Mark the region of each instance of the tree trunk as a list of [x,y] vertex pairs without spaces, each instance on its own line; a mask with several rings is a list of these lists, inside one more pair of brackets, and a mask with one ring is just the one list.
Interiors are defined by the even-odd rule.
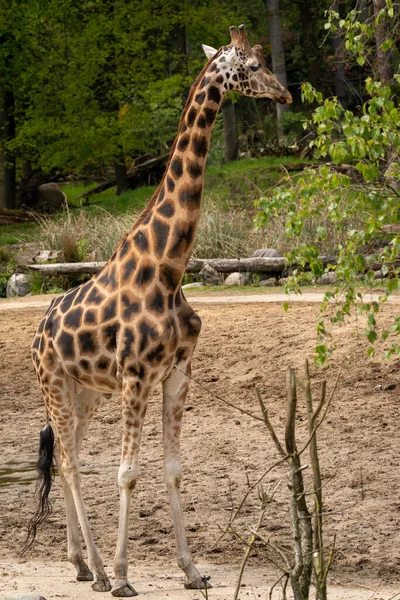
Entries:
[[0,103],[0,137],[1,141],[0,150],[0,171],[2,174],[2,179],[0,191],[0,207],[10,209],[15,208],[16,182],[16,165],[14,153],[9,150],[6,143],[13,140],[15,136],[14,105],[14,95],[12,90],[6,90],[1,94]]
[[302,0],[299,5],[300,7],[300,25],[302,34],[301,38],[303,47],[303,53],[308,65],[308,81],[315,87],[317,87],[321,71],[321,52],[319,48],[320,44],[319,33],[317,22],[319,16],[322,11],[319,5],[312,0]]
[[237,160],[238,156],[239,143],[238,138],[235,107],[231,100],[227,99],[222,103],[222,114],[224,134],[224,142],[225,158],[226,162]]
[[[287,80],[285,62],[285,56],[282,37],[279,10],[279,0],[266,0],[269,20],[269,29],[271,46],[272,68],[274,75],[283,86],[287,89]],[[284,112],[289,110],[289,105],[284,105],[276,104],[276,108],[278,123],[281,119]]]
[[[346,84],[344,67],[343,56],[343,40],[338,30],[332,34],[332,43],[334,51],[335,60],[334,71],[334,79],[335,93],[339,101],[345,110],[348,106],[346,95],[347,88]],[[339,12],[339,8],[340,0],[335,0],[331,8],[338,12]],[[334,23],[338,28],[338,22]]]
[[119,157],[115,159],[114,165],[115,173],[116,185],[117,189],[116,192],[117,196],[126,191],[129,187],[126,167],[124,157],[122,153]]
[[[379,79],[382,85],[389,85],[393,77],[393,73],[390,60],[391,50],[381,50],[381,44],[388,38],[388,29],[386,20],[383,20],[375,25],[375,37],[377,45],[377,66]],[[386,7],[386,0],[374,0],[375,13]]]
[[181,24],[177,29],[176,35],[178,44],[178,51],[179,59],[183,67],[182,71],[189,76],[191,76],[190,62],[189,59],[191,52],[190,45],[185,24]]
[[360,22],[365,23],[368,18],[369,14],[369,9],[367,0],[360,0],[357,2],[356,9],[361,12],[360,13],[358,18]]

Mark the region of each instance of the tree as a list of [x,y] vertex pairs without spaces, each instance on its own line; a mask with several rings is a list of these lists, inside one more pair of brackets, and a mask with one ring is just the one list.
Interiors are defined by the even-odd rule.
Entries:
[[222,115],[224,134],[224,140],[225,158],[226,162],[236,160],[238,156],[239,144],[236,119],[235,104],[227,97],[222,104]]
[[[269,29],[271,48],[272,69],[274,74],[280,83],[287,89],[287,79],[286,72],[285,55],[283,43],[279,10],[279,0],[266,0],[268,13]],[[289,105],[284,105],[276,104],[276,108],[278,124],[281,119],[284,112],[290,109]]]
[[390,84],[393,76],[393,71],[390,62],[391,53],[390,49],[392,44],[385,43],[389,39],[388,22],[385,18],[386,10],[390,9],[391,3],[390,1],[390,6],[387,6],[386,0],[374,0],[374,7],[377,13],[374,30],[377,47],[377,67],[380,81],[384,85]]
[[[336,275],[335,289],[326,293],[322,308],[326,309],[333,299],[338,300],[334,314],[328,319],[320,318],[317,324],[319,342],[316,348],[316,360],[322,364],[329,355],[329,323],[343,323],[355,310],[366,315],[365,333],[370,343],[369,354],[374,354],[373,344],[379,336],[387,342],[386,357],[399,352],[400,318],[395,318],[390,329],[380,330],[378,317],[380,302],[386,300],[391,293],[400,288],[400,236],[397,224],[400,218],[398,184],[400,180],[400,110],[394,100],[396,90],[380,82],[378,71],[376,78],[367,77],[365,81],[365,101],[360,109],[344,111],[337,98],[325,98],[308,83],[302,86],[303,101],[318,103],[311,119],[311,125],[315,130],[314,148],[317,157],[333,161],[316,169],[306,169],[301,176],[277,187],[269,198],[261,199],[258,221],[262,226],[271,216],[285,215],[287,233],[293,240],[293,248],[288,257],[291,261],[310,264],[314,279],[321,276],[326,269],[319,257],[321,245],[327,244],[333,229],[341,238],[336,247],[336,265],[332,266]],[[366,24],[359,21],[355,10],[337,22],[343,33],[348,56],[362,66],[366,56],[371,56],[374,23]],[[379,263],[385,279],[379,280],[380,300],[366,301],[363,290],[372,290],[376,285],[373,263]],[[359,177],[352,177],[337,170],[334,165],[344,163],[352,165]],[[395,13],[388,5],[386,11],[374,17],[387,20],[387,32]],[[295,289],[303,274],[297,269],[289,288]],[[327,24],[329,30],[339,16],[333,11]],[[391,47],[390,39],[386,38],[379,46]],[[400,73],[394,75],[395,87],[400,83]],[[310,238],[305,236],[306,229],[312,232]],[[390,160],[390,173],[387,167]]]
[[2,179],[0,191],[0,207],[10,209],[15,208],[15,193],[16,171],[16,166],[14,153],[10,150],[8,144],[14,138],[15,132],[14,109],[14,95],[12,89],[6,89],[0,93],[0,130],[1,134],[0,157],[0,173],[2,173]]

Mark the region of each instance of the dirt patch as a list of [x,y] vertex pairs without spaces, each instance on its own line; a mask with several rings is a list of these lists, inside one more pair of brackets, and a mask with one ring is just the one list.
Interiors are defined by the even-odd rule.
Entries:
[[[325,490],[326,533],[328,541],[337,534],[333,579],[341,582],[396,584],[400,578],[400,482],[398,449],[400,434],[400,361],[384,362],[377,358],[367,360],[363,336],[353,323],[337,331],[340,346],[330,367],[323,370],[312,369],[316,392],[325,377],[331,389],[340,367],[341,374],[331,411],[319,434]],[[183,501],[190,547],[200,562],[233,569],[241,560],[243,548],[233,537],[220,538],[220,529],[227,523],[232,506],[236,506],[248,487],[278,456],[261,424],[227,406],[193,382],[188,398],[183,427]],[[203,321],[203,330],[193,364],[193,377],[217,394],[241,407],[257,412],[256,387],[260,390],[269,407],[271,419],[282,436],[286,411],[285,370],[288,365],[296,366],[301,376],[305,357],[311,357],[315,341],[314,324],[320,311],[318,305],[298,304],[285,314],[280,304],[195,305]],[[25,470],[10,473],[6,485],[0,487],[0,560],[3,571],[17,564],[17,549],[25,537],[27,521],[34,508],[32,466],[36,456],[39,431],[46,415],[30,362],[30,343],[44,309],[0,311],[0,419],[1,467],[7,466],[14,472],[23,463]],[[140,461],[141,473],[132,508],[129,548],[132,575],[140,565],[155,572],[173,563],[174,538],[162,473],[161,396],[158,390],[151,399],[144,429]],[[121,432],[119,399],[115,396],[99,409],[82,448],[83,489],[94,534],[106,563],[110,568],[115,548],[118,512],[117,470],[119,461]],[[53,515],[39,533],[38,542],[26,558],[49,562],[66,560],[66,532],[61,487],[57,477],[53,491]],[[281,468],[271,473],[266,486],[282,482],[265,520],[264,533],[283,545],[290,541],[285,471]],[[242,532],[257,521],[258,500],[253,495],[236,526]],[[384,324],[398,313],[398,306],[384,306],[380,318]],[[304,419],[300,417],[297,425],[300,439],[305,439]],[[256,569],[264,563],[261,554],[251,559],[251,566]],[[271,565],[265,568],[272,581],[276,572]]]

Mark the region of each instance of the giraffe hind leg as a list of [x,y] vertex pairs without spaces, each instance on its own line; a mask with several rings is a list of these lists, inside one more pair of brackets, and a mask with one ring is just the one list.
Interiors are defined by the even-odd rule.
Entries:
[[[81,444],[93,415],[100,403],[100,397],[95,393],[84,390],[79,394],[69,389],[63,388],[62,409],[54,410],[54,406],[60,405],[60,391],[56,400],[48,403],[50,413],[58,434],[59,452],[57,452],[57,463],[62,479],[66,505],[69,549],[69,558],[77,569],[77,580],[91,580],[94,574],[95,581],[91,587],[96,591],[109,591],[111,587],[100,556],[94,541],[81,491],[78,455]],[[88,552],[89,568],[83,559],[79,543],[78,520],[80,525]]]
[[[57,441],[54,454],[58,472],[60,476],[63,489],[66,513],[67,528],[68,560],[77,568],[77,581],[93,581],[94,577],[83,557],[79,539],[78,518],[71,490],[62,471],[59,442]],[[73,395],[74,403],[75,425],[75,442],[77,455],[79,455],[80,446],[85,436],[94,413],[100,404],[100,395],[83,389],[82,393]]]
[[54,454],[58,472],[61,480],[63,491],[65,504],[67,527],[68,559],[75,567],[77,571],[77,581],[93,581],[94,577],[83,557],[79,539],[78,518],[71,490],[65,478],[62,470],[59,445],[57,442]]

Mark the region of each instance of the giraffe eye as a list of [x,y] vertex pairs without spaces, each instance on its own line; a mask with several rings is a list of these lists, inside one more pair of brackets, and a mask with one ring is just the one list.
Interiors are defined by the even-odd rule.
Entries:
[[257,72],[255,71],[259,70],[260,66],[259,64],[257,65],[251,65],[250,68],[253,72]]

